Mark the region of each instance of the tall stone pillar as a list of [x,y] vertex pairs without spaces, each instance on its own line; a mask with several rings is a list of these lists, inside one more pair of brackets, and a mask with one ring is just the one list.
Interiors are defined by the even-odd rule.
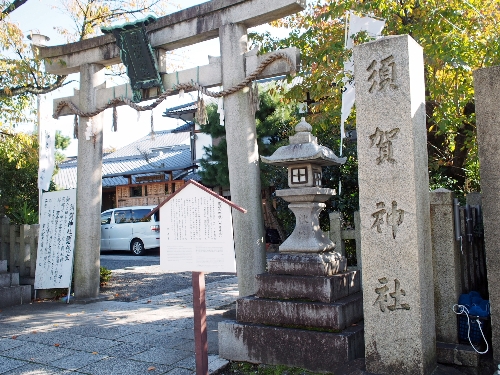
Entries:
[[481,69],[474,72],[474,82],[476,117],[477,135],[480,165],[483,218],[489,297],[491,308],[492,341],[494,361],[500,364],[500,287],[500,238],[498,234],[498,220],[500,216],[500,201],[499,197],[500,187],[500,155],[498,151],[500,146],[500,114],[499,110],[500,94],[500,66]]
[[[240,296],[247,296],[255,293],[257,289],[255,275],[265,272],[265,250],[259,162],[255,118],[250,109],[248,94],[241,90],[224,98],[225,121],[231,195],[231,200],[247,210],[247,213],[233,212],[234,235],[239,289]],[[226,24],[219,29],[222,70],[222,84],[225,89],[232,87],[245,79],[245,71],[244,54],[247,50],[247,31],[245,26],[241,24]]]
[[430,226],[426,123],[425,118],[424,67],[422,48],[408,35],[388,37],[355,47],[354,51],[356,94],[359,171],[359,194],[361,225],[366,368],[368,372],[379,374],[430,374],[436,366],[432,257]]
[[[76,234],[74,258],[74,290],[76,298],[91,298],[99,296],[100,278],[100,220],[102,193],[102,152],[103,146],[102,113],[92,118],[80,117],[78,132],[77,196],[76,209]],[[94,64],[85,64],[80,67],[80,99],[79,108],[84,112],[90,112],[96,110],[96,90],[98,86],[104,83],[104,73],[102,65]],[[86,140],[86,132],[90,122],[92,133],[90,140]]]
[[454,216],[453,203],[454,193],[446,189],[438,189],[430,192],[430,207],[432,240],[435,306],[436,320],[436,337],[437,341],[445,343],[458,343],[458,332],[456,316],[451,307],[457,303],[462,290],[461,279],[461,273],[462,271],[459,244],[455,239]]

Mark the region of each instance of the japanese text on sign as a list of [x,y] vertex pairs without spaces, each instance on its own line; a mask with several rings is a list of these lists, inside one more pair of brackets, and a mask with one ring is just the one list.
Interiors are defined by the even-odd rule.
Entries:
[[376,146],[379,150],[379,155],[376,160],[377,165],[378,165],[385,161],[393,164],[397,161],[393,157],[393,148],[392,141],[396,138],[400,130],[399,128],[395,128],[389,131],[383,131],[377,127],[374,134],[369,136],[371,142],[370,147]]
[[75,216],[76,190],[69,190],[45,193],[43,195],[41,207],[41,219],[35,277],[35,289],[66,288],[70,286],[73,261],[73,256],[75,232]]
[[377,202],[376,206],[378,210],[370,215],[375,219],[371,227],[372,229],[375,228],[378,233],[382,233],[382,226],[384,223],[384,216],[386,224],[391,227],[392,231],[392,235],[395,240],[397,232],[399,226],[403,223],[404,217],[404,210],[398,209],[396,201],[393,201],[390,210],[386,210],[385,202]]
[[160,249],[160,264],[163,269],[173,271],[235,272],[235,261],[231,209],[227,203],[192,183],[186,185],[160,208],[161,224]]

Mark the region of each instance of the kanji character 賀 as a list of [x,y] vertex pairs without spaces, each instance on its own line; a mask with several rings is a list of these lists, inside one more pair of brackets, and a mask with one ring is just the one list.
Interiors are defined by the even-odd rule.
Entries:
[[387,161],[390,163],[395,163],[396,161],[393,157],[393,149],[392,142],[397,136],[400,130],[399,128],[395,128],[391,130],[387,131],[382,131],[378,126],[373,134],[369,136],[371,142],[370,147],[376,146],[379,150],[379,155],[376,160],[377,165],[381,164],[383,161]]

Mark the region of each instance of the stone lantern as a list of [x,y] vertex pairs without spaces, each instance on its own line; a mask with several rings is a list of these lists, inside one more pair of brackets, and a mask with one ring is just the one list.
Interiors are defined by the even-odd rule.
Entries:
[[346,258],[333,250],[335,245],[324,235],[319,226],[318,215],[325,206],[324,202],[335,194],[335,190],[321,187],[322,166],[344,164],[345,158],[339,158],[328,148],[318,145],[315,137],[311,135],[311,126],[303,120],[296,126],[296,135],[290,137],[290,145],[279,148],[271,157],[262,157],[263,162],[287,167],[289,188],[277,191],[277,195],[290,202],[289,206],[296,216],[296,226],[293,232],[279,248],[279,253],[269,260],[267,272],[256,276],[257,290],[254,296],[247,296],[236,301],[236,321],[226,321],[219,323],[219,356],[231,360],[301,367],[316,372],[326,372],[345,373],[345,363],[364,356],[363,296],[361,291],[360,270],[353,268],[347,269]]
[[277,190],[275,194],[290,203],[288,207],[292,210],[296,218],[296,225],[292,234],[278,247],[281,254],[297,253],[310,255],[308,262],[314,259],[320,263],[333,261],[336,265],[332,268],[345,268],[345,258],[333,251],[335,244],[321,231],[319,223],[319,214],[326,206],[324,202],[336,194],[334,189],[321,187],[322,166],[339,165],[344,164],[346,159],[337,157],[331,150],[317,143],[317,138],[311,134],[312,127],[302,118],[295,128],[296,134],[289,138],[289,145],[280,147],[274,154],[268,157],[261,156],[262,161],[269,164],[288,167],[288,183],[289,189]]

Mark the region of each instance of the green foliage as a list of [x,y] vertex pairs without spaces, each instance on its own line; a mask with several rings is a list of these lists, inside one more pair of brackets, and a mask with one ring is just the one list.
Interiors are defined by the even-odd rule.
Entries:
[[57,130],[55,134],[55,148],[61,150],[66,150],[69,146],[71,142],[71,138],[68,136],[66,136],[62,135],[61,131]]
[[68,136],[63,136],[61,132],[62,131],[57,130],[55,134],[55,148],[56,150],[55,155],[55,159],[56,165],[57,165],[64,161],[66,157],[63,153],[58,150],[66,150],[69,146],[71,142],[71,138]]
[[38,172],[38,145],[37,136],[23,133],[12,133],[8,128],[1,128],[2,132],[0,146],[0,213],[7,214],[12,221],[19,223],[24,207],[27,213],[29,210],[38,211],[38,188],[37,184]]
[[202,168],[200,172],[201,177],[204,184],[210,186],[221,186],[225,187],[229,186],[228,162],[227,155],[227,144],[225,138],[225,127],[220,125],[219,116],[217,112],[217,106],[213,104],[207,106],[208,122],[207,124],[201,126],[201,131],[211,135],[214,140],[214,146],[205,147],[205,151],[208,158],[202,159],[200,163]]
[[100,266],[100,285],[102,286],[109,282],[111,278],[112,272],[112,271],[102,266]]
[[[448,187],[459,194],[478,189],[479,181],[472,75],[475,69],[500,64],[500,10],[497,0],[441,1],[422,2],[417,0],[404,1],[382,0],[366,1],[344,0],[338,1],[325,0],[312,3],[305,12],[274,22],[276,26],[286,27],[291,30],[288,37],[282,40],[273,38],[269,34],[253,35],[253,43],[263,51],[292,46],[300,48],[302,61],[301,84],[288,89],[283,85],[281,90],[286,100],[300,102],[306,98],[306,92],[316,102],[306,120],[313,125],[314,131],[320,141],[338,153],[333,137],[338,140],[340,118],[343,63],[351,52],[344,49],[346,11],[351,10],[358,14],[369,14],[386,19],[385,35],[409,34],[424,48],[426,91],[426,104],[429,153],[429,168],[432,187]],[[356,153],[346,143],[343,154],[348,156],[348,163],[340,169],[343,189],[341,196],[333,200],[339,210],[355,209],[357,205],[356,192],[350,189],[356,179]],[[348,119],[346,126],[351,129],[355,128],[355,112]],[[354,39],[357,45],[367,39],[363,32]],[[332,182],[337,180],[336,170],[331,173]]]
[[295,367],[290,367],[283,365],[277,365],[255,364],[244,362],[230,362],[228,369],[224,370],[223,374],[246,375],[281,375],[285,374],[290,375],[316,375],[316,373],[303,369]]
[[[6,214],[13,222],[19,224],[32,224],[38,222],[38,167],[39,163],[38,138],[36,134],[31,134],[19,132],[13,132],[13,130],[7,127],[0,127],[0,215]],[[55,184],[51,181],[49,191],[55,190]]]
[[14,206],[14,208],[10,210],[11,223],[18,224],[18,225],[25,224],[29,225],[38,223],[38,212],[33,209],[29,206],[27,202],[23,202],[21,206]]

